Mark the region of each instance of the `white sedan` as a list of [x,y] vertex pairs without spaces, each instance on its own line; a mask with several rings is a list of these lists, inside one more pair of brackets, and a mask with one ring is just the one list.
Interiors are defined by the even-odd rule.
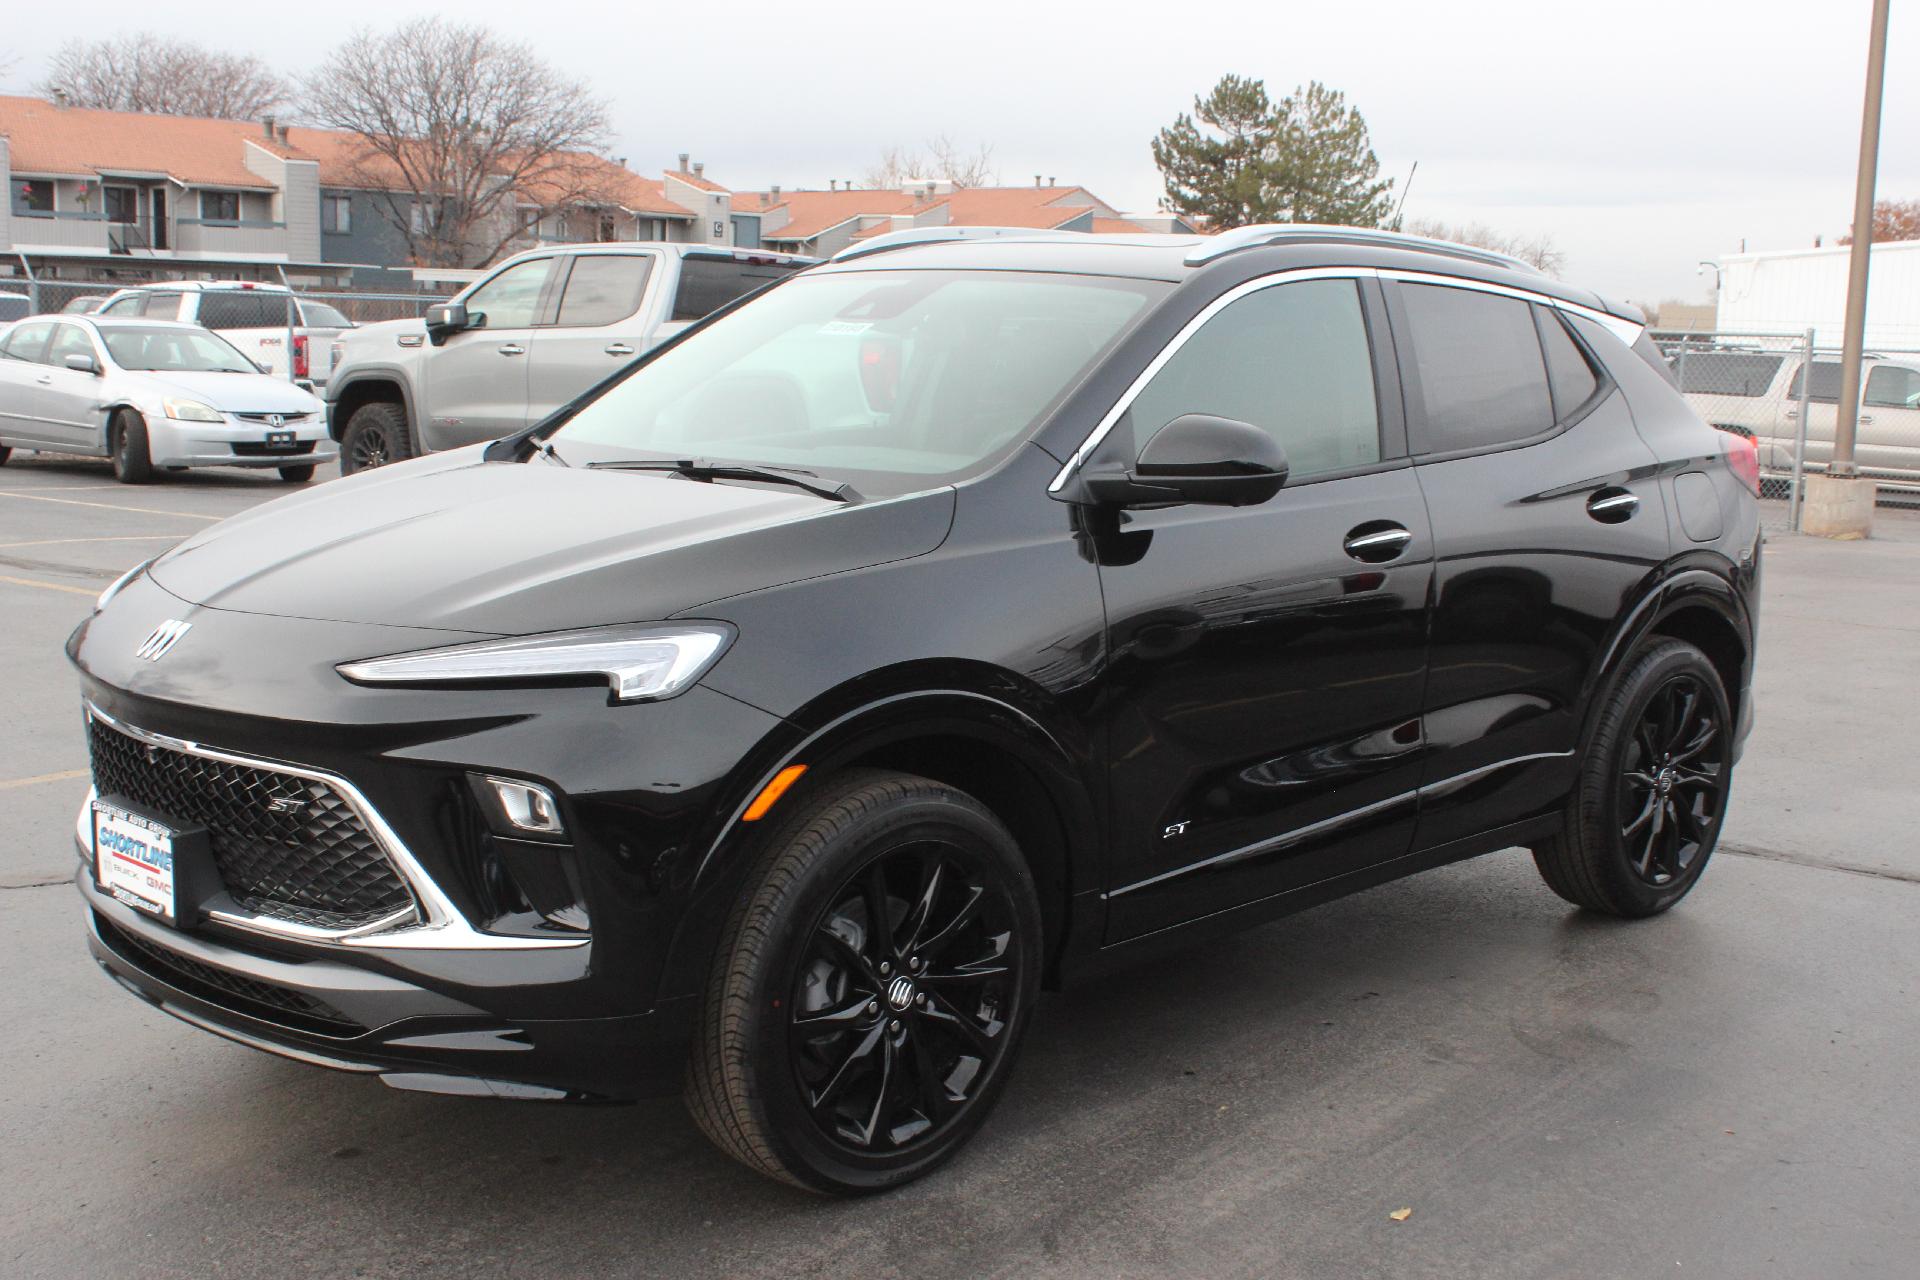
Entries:
[[142,483],[156,470],[211,466],[273,468],[291,484],[309,481],[317,465],[334,460],[339,450],[327,431],[322,402],[301,388],[265,373],[225,339],[197,325],[137,318],[62,316],[21,320],[0,338],[0,464],[16,448],[111,458],[117,480]]

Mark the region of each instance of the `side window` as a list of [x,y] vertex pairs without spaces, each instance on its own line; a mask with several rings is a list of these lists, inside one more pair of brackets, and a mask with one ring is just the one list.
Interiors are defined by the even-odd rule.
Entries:
[[154,292],[146,295],[142,312],[143,316],[170,320],[179,318],[182,295],[176,292]]
[[674,321],[694,321],[775,279],[791,274],[800,264],[764,262],[758,263],[689,255],[680,262],[680,276],[670,319]]
[[101,308],[101,315],[120,316],[141,314],[149,295],[134,293],[122,297]]
[[1541,343],[1527,301],[1462,288],[1410,284],[1400,286],[1425,414],[1430,452],[1444,452],[1516,442],[1552,428],[1555,419]]
[[1568,332],[1564,320],[1550,307],[1536,305],[1535,309],[1546,365],[1556,420],[1565,421],[1591,399],[1599,388],[1600,382],[1585,352]]
[[1381,457],[1381,434],[1372,360],[1358,283],[1350,280],[1322,280],[1280,285],[1253,292],[1220,310],[1181,346],[1136,397],[1128,409],[1136,450],[1165,424],[1185,414],[1205,413],[1246,422],[1274,435],[1286,452],[1292,477],[1304,477],[1377,462]]
[[469,315],[483,317],[474,324],[491,329],[526,328],[534,323],[540,297],[554,262],[553,258],[541,258],[515,264],[483,283],[463,300]]
[[1920,371],[1899,366],[1881,365],[1873,368],[1868,375],[1863,401],[1866,406],[1893,408],[1920,408]]
[[58,367],[64,366],[67,355],[84,355],[97,358],[91,339],[80,326],[72,324],[60,324],[55,326],[53,337],[44,358],[44,363]]
[[[1812,376],[1808,397],[1812,402],[1837,403],[1841,379],[1841,367],[1839,362],[1814,360],[1812,367]],[[1796,371],[1791,381],[1787,395],[1787,400],[1796,402],[1801,398],[1806,369],[1804,362]]]
[[559,308],[557,324],[561,326],[586,327],[604,326],[629,317],[638,309],[652,263],[650,256],[584,254],[574,258]]
[[39,362],[54,326],[52,322],[43,321],[16,325],[6,336],[4,344],[0,344],[0,353],[11,359],[29,362]]

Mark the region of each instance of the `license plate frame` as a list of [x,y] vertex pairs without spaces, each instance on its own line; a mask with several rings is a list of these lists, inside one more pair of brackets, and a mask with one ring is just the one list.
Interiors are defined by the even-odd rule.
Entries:
[[94,872],[97,885],[116,900],[172,926],[178,923],[179,886],[176,853],[180,832],[165,823],[106,800],[97,799],[92,802]]
[[281,449],[290,450],[295,447],[296,442],[295,437],[296,433],[292,431],[268,431],[266,435],[265,445],[271,449]]

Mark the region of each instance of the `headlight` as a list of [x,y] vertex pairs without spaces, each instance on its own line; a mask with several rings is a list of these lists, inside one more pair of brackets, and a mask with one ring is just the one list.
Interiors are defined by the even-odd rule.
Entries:
[[97,598],[94,607],[94,612],[99,612],[127,585],[144,572],[158,557],[156,556],[138,564],[113,581]]
[[220,412],[211,406],[201,402],[168,397],[163,400],[163,408],[166,416],[178,420],[204,422],[223,422],[224,418]]
[[735,635],[732,627],[717,623],[682,624],[602,627],[482,642],[339,664],[336,671],[352,682],[373,684],[462,683],[520,683],[603,676],[619,701],[670,699],[696,681],[716,662]]

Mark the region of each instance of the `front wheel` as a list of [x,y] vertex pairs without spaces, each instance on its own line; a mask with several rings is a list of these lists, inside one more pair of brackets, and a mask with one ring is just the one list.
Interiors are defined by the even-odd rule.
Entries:
[[153,474],[148,433],[144,418],[130,410],[121,410],[114,418],[110,428],[110,452],[115,479],[124,484],[140,484],[149,481]]
[[277,469],[280,479],[284,482],[292,484],[303,484],[309,482],[314,476],[316,467],[313,463],[303,465],[283,466]]
[[1669,638],[1655,643],[1637,655],[1602,710],[1562,832],[1534,849],[1536,864],[1549,887],[1577,906],[1622,917],[1645,917],[1664,911],[1685,896],[1698,881],[1715,846],[1724,817],[1731,779],[1732,711],[1717,670],[1697,647]]
[[4,445],[0,445],[0,465],[5,465],[12,453],[12,448]]
[[817,1192],[855,1194],[885,1190],[925,1174],[951,1156],[981,1126],[1003,1087],[1034,1001],[1041,958],[1041,927],[1032,876],[1010,833],[984,805],[951,787],[907,774],[862,770],[843,775],[800,803],[762,856],[751,895],[734,910],[710,982],[689,1068],[686,1098],[696,1122],[722,1150],[762,1173]]
[[341,469],[343,475],[349,475],[415,456],[403,409],[398,404],[374,402],[362,406],[351,415],[341,438]]

